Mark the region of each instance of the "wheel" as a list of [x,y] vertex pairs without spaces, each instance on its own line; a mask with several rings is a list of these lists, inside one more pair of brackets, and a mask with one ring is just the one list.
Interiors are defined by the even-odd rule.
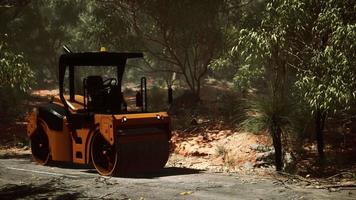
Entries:
[[30,139],[32,156],[36,162],[42,165],[47,165],[50,159],[50,155],[49,142],[48,137],[42,125],[38,125],[38,127],[34,134],[32,135]]
[[[157,140],[148,140],[137,142],[128,142],[120,143],[118,147],[115,147],[109,144],[98,131],[93,137],[91,143],[91,159],[94,166],[99,173],[99,174],[107,176],[129,176],[142,173],[158,171],[164,167],[169,157],[169,143],[167,138],[163,137]],[[127,136],[117,138],[122,141],[127,141]]]
[[111,146],[103,137],[98,131],[93,137],[91,144],[91,156],[92,162],[94,166],[99,173],[99,174],[107,176],[114,176],[117,174],[118,158],[118,154],[114,146]]

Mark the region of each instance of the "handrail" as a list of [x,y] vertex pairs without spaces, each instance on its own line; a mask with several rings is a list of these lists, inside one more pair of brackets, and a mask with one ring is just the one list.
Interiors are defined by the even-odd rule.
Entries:
[[147,104],[148,106],[147,101],[147,81],[145,77],[142,77],[141,80],[141,94],[143,98],[144,96],[143,101],[142,112],[147,112]]

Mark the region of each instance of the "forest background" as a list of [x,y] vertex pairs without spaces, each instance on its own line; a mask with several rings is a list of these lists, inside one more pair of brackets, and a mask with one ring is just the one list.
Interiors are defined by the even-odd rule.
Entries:
[[[65,0],[61,1],[47,0],[30,1],[0,0],[0,122],[4,125],[23,118],[30,107],[26,104],[33,91],[41,89],[56,89],[58,81],[58,58],[63,52],[62,46],[67,45],[73,52],[96,51],[103,47],[111,51],[119,51],[144,52],[144,60],[131,62],[126,69],[125,81],[134,85],[138,83],[141,76],[146,76],[149,81],[150,110],[167,110],[167,87],[174,87],[174,101],[169,109],[174,119],[174,129],[184,130],[207,120],[209,125],[222,124],[240,131],[246,131],[252,134],[269,134],[273,142],[276,169],[280,171],[286,169],[284,162],[286,152],[291,152],[295,163],[305,155],[305,144],[315,145],[319,164],[324,167],[328,161],[325,151],[345,151],[355,149],[354,143],[347,144],[347,140],[353,141],[356,129],[356,3],[352,0],[339,1],[335,0],[221,0],[181,1],[159,0],[147,1],[133,0],[129,1],[121,0]],[[212,93],[209,89],[213,88],[218,92]],[[135,86],[126,88],[126,90],[133,90]],[[83,71],[81,77],[87,74]]]

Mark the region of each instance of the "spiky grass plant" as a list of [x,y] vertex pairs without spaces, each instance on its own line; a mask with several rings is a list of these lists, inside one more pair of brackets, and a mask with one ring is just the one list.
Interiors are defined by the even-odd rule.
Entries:
[[255,133],[259,133],[264,131],[268,131],[271,135],[273,141],[273,145],[275,149],[275,155],[276,167],[277,171],[282,170],[283,166],[283,160],[282,135],[285,134],[291,130],[291,122],[289,117],[292,112],[293,114],[293,107],[290,100],[281,95],[277,95],[273,92],[269,93],[256,95],[251,96],[249,101],[246,101],[246,117],[241,124],[241,129]]

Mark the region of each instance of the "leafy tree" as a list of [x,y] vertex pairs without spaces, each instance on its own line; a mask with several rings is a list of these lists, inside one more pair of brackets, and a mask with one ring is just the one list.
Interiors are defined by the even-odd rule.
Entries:
[[17,54],[8,49],[7,44],[4,42],[0,41],[0,78],[0,88],[8,87],[25,92],[30,89],[33,82],[34,74],[25,60],[22,54]]
[[87,47],[89,42],[93,47],[98,48],[102,46],[107,48],[111,51],[134,51],[142,48],[139,40],[133,32],[130,22],[128,12],[120,7],[112,6],[112,4],[104,3],[97,1],[88,1],[85,6],[85,8],[80,15],[78,27],[74,30],[77,34],[75,37],[75,46],[79,47],[83,45],[83,42]]
[[0,115],[4,113],[4,116],[0,116],[1,118],[7,116],[9,110],[13,109],[17,105],[13,105],[21,98],[18,95],[25,92],[30,89],[33,84],[34,76],[33,72],[24,58],[22,54],[18,54],[10,50],[5,42],[3,38],[1,38],[0,43]]
[[356,46],[354,45],[356,41],[356,17],[351,14],[356,12],[356,4],[351,1],[344,1],[329,0],[325,1],[304,1],[300,2],[301,6],[310,8],[303,10],[305,18],[297,18],[302,22],[310,24],[302,30],[303,26],[300,24],[300,32],[306,36],[302,42],[298,39],[296,44],[303,47],[295,51],[295,56],[299,59],[296,85],[302,98],[307,104],[315,118],[315,122],[318,152],[321,158],[324,156],[324,150],[323,132],[326,119],[328,115],[336,113],[337,111],[349,109],[350,103],[356,96],[355,84],[356,84],[355,74],[356,58]]
[[291,22],[285,19],[289,17],[285,13],[281,13],[282,9],[275,3],[269,3],[266,7],[264,18],[258,28],[254,29],[242,29],[238,34],[238,42],[232,49],[230,59],[238,59],[239,67],[234,79],[236,86],[243,90],[253,88],[257,88],[258,97],[262,102],[257,101],[252,107],[254,110],[258,110],[265,125],[264,125],[271,134],[275,151],[276,171],[282,170],[283,166],[282,134],[287,133],[285,128],[289,123],[288,117],[290,109],[289,96],[291,83],[289,79],[290,73],[289,65],[292,60],[286,49],[290,49],[287,31],[287,27],[289,27]]
[[4,17],[0,19],[2,25],[0,28],[0,33],[9,35],[7,40],[9,48],[24,53],[33,69],[38,75],[38,82],[42,82],[47,78],[56,80],[58,72],[58,57],[62,52],[61,45],[71,43],[72,34],[76,34],[72,30],[76,27],[83,5],[83,1],[64,1],[42,0],[40,1],[30,1],[26,6],[18,7],[9,7],[0,15]]
[[[172,1],[159,0],[155,1],[104,1],[119,9],[130,16],[130,28],[142,42],[144,49],[149,55],[148,64],[152,71],[171,74],[169,77],[174,73],[182,77],[190,90],[194,95],[199,96],[202,82],[208,71],[208,66],[210,62],[218,52],[221,44],[221,36],[218,18],[219,10],[221,3],[217,1],[207,1],[203,4],[196,1]],[[165,63],[160,66],[155,65]]]
[[221,63],[230,62],[239,63],[238,71],[234,79],[237,85],[241,88],[257,87],[260,91],[267,88],[260,85],[267,85],[271,90],[271,106],[275,108],[269,114],[271,120],[269,120],[274,145],[276,149],[276,163],[277,170],[281,169],[281,158],[279,158],[280,130],[285,113],[280,112],[282,107],[286,105],[288,91],[292,84],[296,87],[294,94],[299,94],[302,101],[306,102],[309,107],[310,113],[315,116],[316,130],[319,156],[323,157],[323,140],[322,133],[327,115],[346,108],[355,96],[355,45],[355,16],[351,14],[355,12],[356,5],[350,1],[341,2],[332,0],[324,1],[312,1],[283,0],[273,1],[267,4],[263,19],[259,27],[241,30],[238,35],[236,46],[232,48],[231,53],[227,60],[220,61]]
[[[210,67],[213,71],[213,73],[209,74],[218,79],[224,79],[229,81],[233,80],[234,77],[240,65],[238,56],[232,55],[230,53],[231,49],[237,45],[238,41],[238,36],[241,29],[248,29],[255,28],[259,26],[264,16],[263,16],[266,4],[266,1],[262,0],[261,1],[247,0],[225,0],[221,2],[222,6],[219,16],[219,20],[221,25],[221,30],[223,37],[223,44],[217,59],[215,59],[210,63]],[[230,73],[225,73],[228,71]]]

